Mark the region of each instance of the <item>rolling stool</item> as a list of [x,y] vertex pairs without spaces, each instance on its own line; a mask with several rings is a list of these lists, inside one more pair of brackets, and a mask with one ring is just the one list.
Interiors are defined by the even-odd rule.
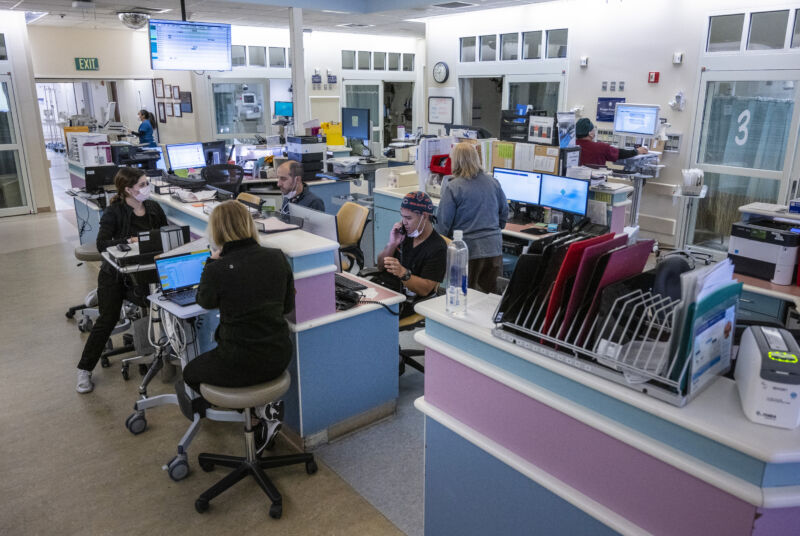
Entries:
[[203,493],[195,502],[195,508],[200,514],[209,509],[209,501],[247,476],[251,474],[272,502],[269,512],[270,517],[277,519],[282,515],[282,496],[262,469],[302,463],[306,463],[306,473],[313,474],[318,470],[312,454],[306,453],[259,458],[256,454],[255,440],[251,422],[252,408],[265,405],[279,398],[289,389],[291,381],[290,374],[286,370],[281,376],[272,381],[248,387],[236,388],[221,387],[203,383],[200,387],[200,393],[210,404],[226,408],[244,410],[245,440],[246,457],[240,457],[218,454],[201,453],[198,457],[199,466],[206,472],[213,470],[216,465],[233,468],[232,472]]
[[[98,262],[102,261],[101,255],[97,249],[95,243],[87,243],[75,247],[74,252],[76,259],[82,262]],[[68,319],[72,319],[77,311],[83,311],[89,309],[94,313],[93,316],[97,317],[96,304],[96,292],[94,289],[85,299],[83,303],[70,307],[65,315]],[[87,332],[91,330],[92,321],[90,315],[84,314],[78,323],[79,332]]]

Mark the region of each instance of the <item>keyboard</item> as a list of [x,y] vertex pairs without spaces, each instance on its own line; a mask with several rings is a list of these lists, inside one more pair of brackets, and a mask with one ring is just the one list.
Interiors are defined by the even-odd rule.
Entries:
[[547,227],[532,227],[525,229],[521,230],[521,232],[528,234],[537,235],[547,234],[549,232],[548,231]]
[[171,185],[176,186],[183,188],[190,189],[197,189],[202,188],[206,185],[206,181],[201,179],[185,178],[174,175],[167,175],[163,180],[167,183]]
[[191,305],[196,303],[196,299],[197,289],[193,288],[171,294],[166,297],[167,299],[179,305],[184,306]]
[[335,274],[335,286],[345,288],[354,291],[365,290],[367,287],[364,285],[346,277],[340,274]]

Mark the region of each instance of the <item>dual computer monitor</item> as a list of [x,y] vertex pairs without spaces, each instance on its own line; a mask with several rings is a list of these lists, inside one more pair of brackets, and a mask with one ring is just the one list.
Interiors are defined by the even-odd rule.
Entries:
[[211,142],[202,142],[178,144],[170,144],[166,145],[166,150],[169,163],[169,167],[173,170],[198,169],[202,168],[208,165],[227,163],[228,157],[225,142],[221,140]]
[[585,216],[587,210],[590,181],[542,173],[522,171],[495,167],[494,174],[509,201],[545,207],[564,212]]

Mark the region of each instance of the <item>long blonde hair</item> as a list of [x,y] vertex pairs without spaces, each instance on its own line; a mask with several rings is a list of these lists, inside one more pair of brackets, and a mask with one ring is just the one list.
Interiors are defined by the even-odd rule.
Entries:
[[246,207],[237,201],[233,200],[228,200],[215,207],[211,214],[209,219],[208,232],[209,237],[216,246],[221,247],[228,242],[252,238],[258,241],[258,233],[254,223]]
[[472,144],[468,142],[461,142],[454,146],[450,154],[451,160],[451,168],[454,177],[471,178],[475,177],[482,170],[479,156],[476,147]]

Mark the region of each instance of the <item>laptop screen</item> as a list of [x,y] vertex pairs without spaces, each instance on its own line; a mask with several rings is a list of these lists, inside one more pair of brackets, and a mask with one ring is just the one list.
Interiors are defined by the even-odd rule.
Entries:
[[207,259],[210,255],[209,250],[203,250],[186,254],[158,259],[155,261],[162,290],[166,292],[189,288],[199,284],[202,272]]

